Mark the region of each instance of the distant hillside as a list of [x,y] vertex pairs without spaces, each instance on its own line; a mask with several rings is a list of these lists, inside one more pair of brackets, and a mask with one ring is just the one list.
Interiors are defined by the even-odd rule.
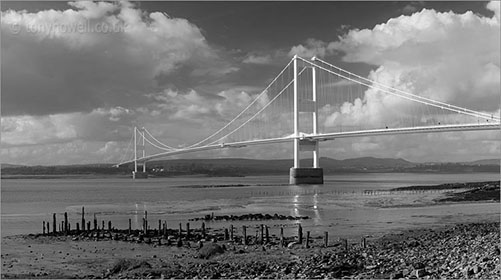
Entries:
[[10,164],[6,163],[2,163],[0,164],[2,169],[5,168],[11,168],[22,167],[23,165]]
[[[230,158],[221,158],[219,159],[180,159],[152,161],[147,164],[149,174],[159,176],[205,175],[211,176],[285,175],[293,165],[293,159],[262,160],[256,159]],[[324,174],[357,173],[407,172],[422,173],[447,173],[480,172],[499,172],[499,160],[483,160],[466,163],[415,163],[402,159],[365,157],[341,160],[324,157],[320,159],[320,165],[324,170]],[[132,169],[132,164],[118,168],[113,167],[109,164],[93,164],[57,166],[19,166],[7,164],[2,164],[2,178],[14,178],[26,176],[38,176],[53,175],[57,176],[74,175],[92,175],[129,176]],[[312,166],[312,159],[301,160],[301,166]]]
[[[239,175],[260,174],[286,174],[293,164],[293,159],[264,160],[233,158],[224,158],[222,159],[183,159],[156,161],[149,163],[151,167],[157,169],[164,169],[164,171],[176,172],[189,170],[194,171],[202,169],[209,170],[230,170]],[[361,158],[339,160],[328,158],[320,158],[320,164],[326,173],[342,172],[358,172],[370,170],[375,171],[390,171],[396,168],[403,168],[417,165],[402,159],[390,159],[367,157]],[[302,166],[312,166],[312,159],[304,159],[300,161]]]
[[463,164],[476,165],[500,165],[500,159],[487,159],[483,160],[479,160],[470,162],[466,162]]

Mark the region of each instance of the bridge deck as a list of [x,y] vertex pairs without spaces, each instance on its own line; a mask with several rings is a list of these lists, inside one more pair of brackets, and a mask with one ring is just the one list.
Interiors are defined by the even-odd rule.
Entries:
[[[169,151],[154,155],[144,157],[136,159],[139,162],[143,162],[165,157],[181,154],[203,151],[213,150],[227,148],[240,148],[248,146],[270,144],[290,142],[297,138],[302,139],[306,139],[322,141],[331,140],[338,138],[360,137],[373,136],[404,134],[430,133],[463,131],[488,130],[501,130],[501,123],[484,123],[482,124],[469,124],[447,125],[441,125],[421,127],[377,129],[372,130],[358,131],[338,132],[319,134],[314,135],[310,134],[301,134],[297,136],[292,135],[278,138],[261,139],[227,143],[215,144],[199,147],[188,148]],[[134,159],[117,165],[118,166],[135,162]]]

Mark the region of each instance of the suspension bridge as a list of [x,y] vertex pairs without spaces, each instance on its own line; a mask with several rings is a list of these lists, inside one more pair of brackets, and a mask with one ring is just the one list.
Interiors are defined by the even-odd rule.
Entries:
[[[500,130],[500,116],[472,110],[411,93],[412,89],[399,89],[363,77],[343,69],[317,58],[305,59],[295,55],[282,70],[261,93],[230,121],[210,135],[192,144],[181,147],[173,147],[161,142],[145,128],[134,127],[133,136],[122,161],[115,166],[134,163],[133,178],[146,177],[146,162],[156,159],[175,155],[212,150],[289,142],[293,142],[294,162],[290,170],[290,184],[323,184],[323,171],[319,164],[319,142],[341,138],[399,134],[430,133],[458,131]],[[313,167],[300,166],[301,152],[311,152],[313,156]],[[142,172],[137,170],[142,164]]]

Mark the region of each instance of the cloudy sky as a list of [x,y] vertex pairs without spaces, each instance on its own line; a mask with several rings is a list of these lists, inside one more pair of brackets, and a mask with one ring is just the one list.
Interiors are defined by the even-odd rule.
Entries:
[[[295,54],[306,57],[317,56],[360,75],[398,86],[415,89],[415,93],[456,105],[488,113],[500,114],[500,2],[254,2],[25,2],[1,2],[1,162],[27,165],[75,164],[118,161],[124,153],[131,136],[131,126],[144,126],[159,139],[172,146],[194,143],[226,123],[253,99]],[[500,157],[500,132],[467,132],[341,139],[321,144],[321,155],[340,159],[365,156],[398,157],[417,162],[438,161],[464,161]],[[264,147],[221,151],[189,156],[208,157],[291,158],[291,143]]]

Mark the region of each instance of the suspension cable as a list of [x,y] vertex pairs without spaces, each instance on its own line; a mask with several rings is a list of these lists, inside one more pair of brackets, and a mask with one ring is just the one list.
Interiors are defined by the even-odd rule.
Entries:
[[174,148],[167,145],[161,142],[154,137],[147,129],[143,127],[144,131],[155,141],[160,145],[168,149],[175,150],[177,150],[177,148]]
[[292,63],[293,59],[282,69],[282,70],[269,84],[245,109],[241,112],[227,124],[212,134],[200,141],[187,147],[187,148],[191,148],[196,146],[208,140],[226,128],[239,118],[244,113],[255,103],[259,100],[260,97],[264,95],[267,91],[274,83],[285,71],[290,65]]
[[[345,73],[349,74],[358,78],[372,83],[403,94],[411,96],[415,98],[438,104],[444,106],[459,110],[462,110],[466,112],[472,113],[483,116],[489,119],[495,119],[500,120],[500,118],[489,114],[480,112],[446,103],[410,93],[397,88],[392,87],[358,75],[353,73],[331,64],[327,62],[317,58],[315,60],[334,68]],[[431,104],[426,104],[429,105]]]
[[[235,129],[228,133],[224,136],[215,141],[207,145],[211,145],[215,143],[216,143],[222,139],[227,137],[232,134],[239,129],[248,123],[252,120],[265,109],[275,100],[295,81],[293,80],[292,80],[271,100],[250,118]],[[298,73],[298,77],[304,72],[306,68],[304,68]]]
[[121,162],[117,165],[122,165],[120,164],[124,163],[124,159],[125,159],[127,155],[131,145],[133,141],[133,135],[132,135],[130,140],[129,141],[128,145],[126,149],[126,151],[123,155],[120,161],[118,162]]
[[414,98],[416,95],[408,96],[402,95],[376,86],[359,81],[353,79],[332,71],[321,66],[313,63],[298,56],[298,58],[309,64],[313,66],[340,77],[353,82],[366,86],[373,89],[377,90],[396,96],[409,100],[421,103],[427,105],[436,107],[442,109],[446,109],[457,113],[464,114],[476,117],[481,117],[488,120],[491,119],[491,116],[485,116],[475,111],[469,112],[452,108],[445,108],[443,106]]

